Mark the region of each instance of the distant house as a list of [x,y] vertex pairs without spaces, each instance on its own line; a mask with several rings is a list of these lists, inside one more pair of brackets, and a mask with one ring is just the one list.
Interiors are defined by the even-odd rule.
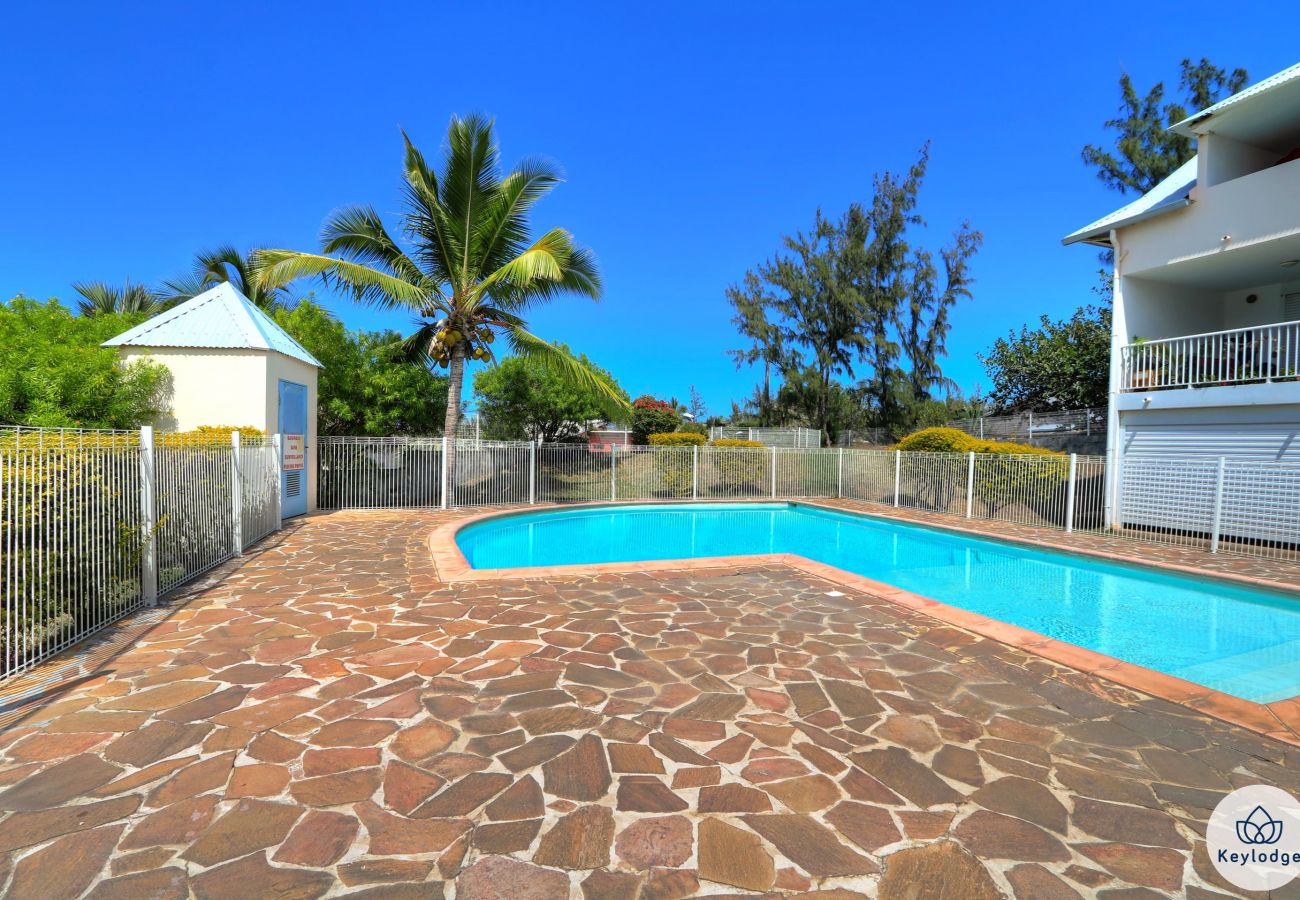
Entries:
[[171,371],[171,411],[154,424],[165,430],[188,431],[200,426],[251,426],[284,436],[284,471],[282,481],[282,510],[287,517],[315,507],[317,379],[320,362],[233,286],[223,283],[103,343],[119,349],[121,360],[150,359]]
[[1084,243],[1115,250],[1114,307],[1109,411],[1112,494],[1117,494],[1125,466],[1143,458],[1223,457],[1229,460],[1300,460],[1300,196],[1300,65],[1296,65],[1172,126],[1171,130],[1196,140],[1197,155],[1144,196],[1064,238],[1064,244]]
[[596,428],[589,428],[587,434],[590,453],[610,453],[614,447],[627,447],[631,445],[631,431],[613,425]]

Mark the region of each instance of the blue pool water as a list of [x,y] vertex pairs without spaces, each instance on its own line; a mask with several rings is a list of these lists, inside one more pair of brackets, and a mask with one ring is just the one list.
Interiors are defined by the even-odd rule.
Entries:
[[718,504],[597,507],[542,511],[492,520],[461,529],[456,540],[472,568],[525,567],[771,553],[793,553],[962,608],[1259,703],[1300,695],[1300,601],[1286,595],[974,537],[874,517],[835,512],[794,504]]

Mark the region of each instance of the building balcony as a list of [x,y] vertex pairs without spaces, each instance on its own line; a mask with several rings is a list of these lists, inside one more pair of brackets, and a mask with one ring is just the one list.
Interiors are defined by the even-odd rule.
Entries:
[[1297,381],[1300,375],[1300,320],[1274,324],[1154,340],[1138,340],[1121,348],[1120,391],[1125,392],[1142,392]]

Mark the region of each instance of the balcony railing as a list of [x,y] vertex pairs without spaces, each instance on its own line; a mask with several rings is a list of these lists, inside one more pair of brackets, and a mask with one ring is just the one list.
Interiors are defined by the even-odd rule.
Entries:
[[1300,367],[1300,320],[1283,323],[1173,338],[1135,342],[1122,348],[1122,365],[1120,389],[1124,391],[1141,391],[1296,380]]

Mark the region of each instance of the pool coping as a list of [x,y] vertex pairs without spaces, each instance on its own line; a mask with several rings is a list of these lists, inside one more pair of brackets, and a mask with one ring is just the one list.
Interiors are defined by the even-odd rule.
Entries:
[[1300,590],[1274,581],[1232,573],[1208,574],[1194,567],[1159,561],[1142,561],[1102,550],[1071,546],[1020,536],[996,536],[952,523],[921,523],[883,511],[864,512],[810,499],[712,499],[702,500],[685,499],[610,501],[570,504],[541,504],[477,514],[440,525],[432,531],[427,542],[440,581],[451,583],[523,579],[534,580],[652,572],[696,572],[745,569],[770,565],[784,566],[850,589],[863,591],[883,600],[1084,673],[1097,677],[1296,746],[1300,746],[1300,695],[1264,704],[1250,701],[985,616],[795,554],[777,553],[537,567],[472,569],[454,538],[461,529],[487,520],[514,517],[540,511],[637,505],[645,506],[719,503],[786,504],[867,517],[874,516],[928,528],[1130,565],[1140,563],[1206,580],[1262,587],[1300,599]]

